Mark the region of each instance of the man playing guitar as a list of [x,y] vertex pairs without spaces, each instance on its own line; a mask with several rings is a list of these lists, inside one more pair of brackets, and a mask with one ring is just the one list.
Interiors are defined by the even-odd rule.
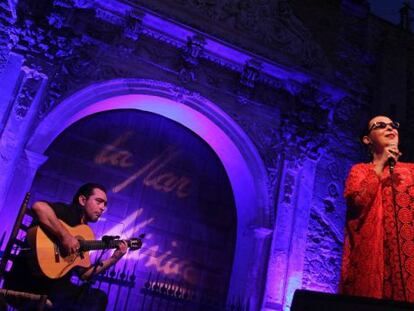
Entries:
[[[34,203],[32,209],[35,215],[34,224],[39,226],[51,240],[56,241],[56,245],[59,245],[59,251],[68,257],[83,257],[79,239],[72,235],[68,228],[97,221],[106,209],[107,205],[107,197],[105,188],[100,184],[87,183],[79,188],[70,205],[62,203],[51,203],[40,201]],[[35,266],[33,250],[23,250],[15,260],[11,270],[5,281],[5,288],[45,295],[52,301],[54,310],[105,310],[107,302],[107,294],[98,289],[81,287],[71,283],[71,272],[57,278],[49,278],[39,272],[35,273],[33,267]],[[90,265],[86,267],[77,267],[76,269],[81,279],[88,280],[94,275],[102,272],[118,262],[127,251],[129,245],[124,240],[116,244],[116,249],[110,257],[97,265]],[[28,311],[32,306],[19,306]],[[62,224],[62,220],[67,226]]]

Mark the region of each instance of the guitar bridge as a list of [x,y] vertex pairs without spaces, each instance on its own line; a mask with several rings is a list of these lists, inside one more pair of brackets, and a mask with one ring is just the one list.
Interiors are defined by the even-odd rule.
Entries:
[[58,263],[60,262],[60,258],[59,249],[58,245],[54,243],[54,250],[55,262]]

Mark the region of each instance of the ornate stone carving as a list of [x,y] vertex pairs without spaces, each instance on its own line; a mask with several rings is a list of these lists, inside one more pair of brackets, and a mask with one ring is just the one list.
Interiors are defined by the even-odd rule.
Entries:
[[291,80],[286,80],[285,82],[284,80],[283,86],[290,94],[295,96],[299,94],[302,90],[302,85],[295,81]]
[[308,157],[315,160],[320,158],[323,149],[328,143],[328,138],[325,132],[325,125],[322,120],[318,119],[318,116],[309,114],[309,110],[307,113],[291,113],[282,119],[281,135],[284,143],[283,145],[286,156],[286,159],[296,166],[301,166],[304,160]]
[[[258,150],[262,156],[266,167],[273,168],[278,168],[278,154],[280,150],[281,138],[280,133],[277,128],[265,123],[258,120],[251,116],[245,115],[243,116],[239,114],[233,113],[232,115],[233,117],[249,136],[256,146]],[[275,112],[274,114],[276,115],[279,113]]]
[[332,163],[327,166],[327,176],[317,176],[327,186],[324,191],[318,193],[322,198],[315,198],[312,204],[311,219],[307,239],[308,250],[305,257],[304,280],[304,284],[322,287],[327,286],[327,290],[336,291],[335,285],[339,283],[339,275],[341,263],[341,259],[343,239],[343,233],[345,209],[345,205],[342,199],[342,180],[340,183],[330,180],[331,173],[329,167],[333,168]]
[[[274,223],[275,213],[275,196],[276,190],[279,186],[280,180],[279,181],[281,154],[281,139],[279,130],[271,123],[261,122],[250,115],[248,113],[243,115],[241,114],[232,113],[233,118],[244,130],[249,136],[252,141],[255,145],[265,165],[268,176],[268,180],[267,189],[269,198],[270,206],[267,207],[270,215],[270,223]],[[250,105],[246,103],[246,107],[250,107],[253,105],[259,105],[250,101]],[[278,113],[274,112],[275,122],[277,117]]]
[[144,4],[150,8],[163,14],[174,17],[183,22],[192,25],[202,30],[208,29],[210,33],[222,38],[231,43],[243,48],[254,51],[270,59],[286,62],[299,60],[303,67],[326,71],[327,61],[321,48],[316,44],[311,35],[301,22],[293,13],[287,1],[283,0],[270,1],[238,0],[229,0],[212,2],[207,1],[185,0],[180,1],[142,0]]
[[10,51],[10,50],[7,45],[8,45],[9,40],[8,36],[5,35],[0,33],[0,74],[2,73],[7,63]]
[[24,118],[27,114],[39,88],[42,80],[45,76],[36,71],[26,67],[23,67],[22,70],[25,75],[15,100],[15,108],[16,118],[20,120]]
[[[240,86],[236,93],[240,103],[246,105],[257,95],[253,93],[253,86],[259,75],[260,63],[254,60],[247,62],[244,68],[238,68],[235,64],[230,65],[224,59],[216,58],[211,55],[204,55],[204,39],[198,35],[189,38],[187,44],[182,48],[182,43],[168,36],[142,25],[143,12],[137,8],[124,12],[112,11],[106,8],[98,7],[90,2],[87,6],[85,1],[55,1],[55,5],[63,9],[55,10],[47,17],[50,24],[57,29],[76,29],[73,23],[77,25],[84,23],[90,27],[94,27],[87,18],[95,10],[97,20],[105,22],[93,32],[93,37],[85,35],[81,39],[74,36],[59,37],[58,32],[45,31],[41,28],[33,26],[32,20],[15,32],[18,39],[17,50],[22,49],[27,46],[36,53],[37,57],[45,57],[51,60],[71,58],[78,53],[74,52],[81,46],[97,46],[103,50],[116,50],[110,54],[118,53],[123,57],[130,57],[138,50],[126,38],[136,41],[141,35],[148,36],[178,48],[182,49],[181,65],[177,70],[179,80],[185,84],[196,80],[200,70],[196,67],[201,57],[211,60],[231,70],[241,72]],[[83,74],[87,73],[89,77],[94,77],[100,78],[114,76],[111,71],[115,70],[108,65],[103,69],[100,64],[99,69],[85,70]],[[85,15],[73,15],[75,7],[78,11],[86,8],[89,13]],[[267,84],[279,86],[280,81],[272,84],[270,80]],[[285,17],[291,13],[283,13]],[[112,45],[116,42],[116,48]],[[151,52],[150,57],[155,56]],[[111,33],[110,38],[107,33]]]
[[95,13],[97,18],[112,24],[120,26],[124,25],[124,18],[109,11],[98,7],[99,8],[95,8]]
[[172,38],[168,35],[166,35],[148,28],[145,28],[142,30],[142,34],[149,37],[154,39],[158,41],[166,43],[177,48],[182,48],[182,44],[176,40]]
[[195,73],[194,71],[189,69],[185,67],[182,67],[179,71],[178,76],[179,80],[184,84],[195,81],[196,80]]
[[290,173],[286,173],[285,178],[285,182],[283,185],[283,195],[282,202],[285,204],[289,204],[292,202],[292,198],[294,194],[295,186],[296,176]]
[[48,16],[47,17],[49,24],[57,29],[61,29],[64,25],[65,20],[63,16],[60,14],[53,12]]
[[259,77],[261,68],[262,68],[262,64],[256,60],[252,59],[247,61],[244,66],[242,72],[241,71],[240,85],[237,91],[238,96],[238,100],[240,104],[245,105],[249,104],[250,100],[254,94],[254,89],[255,83]]
[[300,165],[306,157],[314,160],[318,159],[325,153],[332,135],[332,131],[334,110],[337,104],[330,96],[321,91],[317,85],[313,84],[307,84],[301,86],[300,90],[293,90],[296,94],[293,107],[282,116],[281,136],[284,142],[284,149],[288,160],[294,160],[295,165]]
[[138,41],[141,35],[143,30],[142,21],[142,14],[134,11],[132,11],[129,15],[126,21],[126,23],[124,29],[124,35],[128,38],[134,41]]
[[260,62],[256,60],[252,59],[246,62],[241,75],[240,83],[245,86],[249,88],[253,88],[257,79],[258,79],[262,66],[261,62]]
[[343,244],[342,237],[342,227],[339,229],[323,215],[326,214],[325,207],[320,212],[312,208],[307,241],[308,246],[305,258],[303,283],[305,287],[316,287],[329,292],[336,292],[336,287],[339,281],[340,268],[341,264],[342,244]]
[[90,8],[93,4],[93,2],[86,0],[54,0],[54,5],[69,8],[81,8],[85,9],[86,8]]
[[188,38],[187,43],[182,53],[182,65],[179,71],[179,78],[181,82],[186,83],[191,82],[196,80],[195,69],[199,62],[199,59],[202,55],[205,43],[205,39],[198,35]]
[[[280,181],[279,179],[280,175],[280,171],[278,168],[272,167],[267,167],[268,179],[267,192],[268,190],[269,200],[271,206],[269,206],[269,211],[271,211],[270,216],[270,223],[274,223],[276,202],[275,201],[275,196],[276,192],[280,185]],[[275,157],[276,159],[276,154]]]
[[328,192],[331,197],[335,199],[339,196],[339,193],[337,185],[334,183],[330,183],[328,186]]
[[329,173],[329,177],[333,180],[339,180],[342,176],[340,174],[338,165],[336,161],[332,161],[334,162],[329,163],[327,167]]
[[202,55],[205,43],[205,38],[199,35],[194,35],[196,36],[190,37],[188,38],[187,43],[182,55],[185,62],[194,66],[198,65],[199,59]]
[[170,90],[171,95],[174,100],[179,102],[183,102],[189,97],[193,95],[193,92],[190,91],[185,88],[179,87],[171,87]]
[[[66,58],[72,55],[74,50],[78,47],[82,45],[81,40],[77,37],[68,37],[59,35],[52,30],[42,28],[36,25],[33,20],[26,19],[22,26],[13,28],[11,32],[14,43],[14,49],[24,55],[28,50],[32,56],[36,55],[40,59],[46,58],[48,61],[58,59]],[[61,27],[61,22],[54,22],[56,27]]]
[[9,34],[9,30],[12,25],[15,21],[15,4],[9,0],[8,3],[2,3],[2,8],[0,11],[0,74],[2,73],[5,67],[8,60],[11,46],[11,39]]

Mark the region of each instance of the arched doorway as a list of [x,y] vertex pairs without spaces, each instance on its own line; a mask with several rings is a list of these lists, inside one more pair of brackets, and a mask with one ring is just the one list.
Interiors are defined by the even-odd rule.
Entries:
[[[232,190],[222,164],[212,149],[195,134],[179,124],[162,116],[138,110],[124,109],[96,113],[77,121],[61,133],[46,150],[47,160],[38,170],[30,191],[34,200],[61,201],[70,202],[78,186],[86,182],[102,183],[108,190],[108,210],[97,223],[91,224],[98,239],[105,235],[120,236],[126,239],[145,233],[144,245],[139,252],[129,252],[114,269],[115,274],[124,272],[128,283],[119,278],[97,278],[97,286],[109,292],[109,310],[132,309],[134,305],[140,305],[143,310],[157,310],[165,306],[170,297],[167,293],[168,288],[179,287],[181,291],[191,297],[192,307],[181,297],[173,302],[180,302],[180,309],[191,310],[203,302],[199,300],[206,296],[216,305],[225,305],[232,266],[237,222]],[[149,302],[155,294],[160,297],[150,306]],[[164,286],[165,296],[155,290]],[[109,251],[103,253],[102,260],[113,252]]]
[[[267,263],[266,252],[263,248],[261,229],[270,227],[269,209],[272,205],[268,200],[268,186],[267,175],[261,159],[253,143],[240,127],[222,110],[216,105],[201,96],[171,84],[157,81],[136,79],[137,80],[115,80],[93,85],[69,97],[57,106],[50,114],[45,117],[35,131],[27,146],[26,151],[32,158],[43,154],[56,137],[70,125],[87,116],[104,111],[120,109],[136,109],[161,115],[179,123],[195,133],[205,141],[214,151],[220,159],[227,173],[233,192],[237,214],[237,228],[234,258],[228,296],[248,297],[252,306],[259,305],[262,298],[262,290],[260,286]],[[25,184],[33,179],[34,171],[28,171],[26,175],[20,173],[19,178],[25,180]],[[18,185],[18,180],[13,182]],[[22,190],[28,187],[22,186]]]

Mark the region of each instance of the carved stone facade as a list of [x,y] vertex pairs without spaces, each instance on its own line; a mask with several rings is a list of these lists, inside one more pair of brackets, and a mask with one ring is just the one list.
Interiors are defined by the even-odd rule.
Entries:
[[[351,1],[331,1],[331,6],[318,1],[195,1],[191,0],[169,1],[81,1],[77,0],[31,1],[19,0],[15,7],[10,0],[1,8],[0,25],[0,95],[1,129],[1,166],[7,168],[0,181],[4,199],[0,204],[0,214],[13,212],[5,204],[16,203],[23,194],[17,195],[9,190],[16,182],[13,169],[17,167],[19,159],[27,158],[28,141],[39,140],[30,133],[34,129],[40,129],[46,117],[51,115],[65,101],[84,93],[91,86],[105,85],[110,81],[119,81],[135,90],[133,81],[140,79],[139,93],[160,95],[185,105],[191,102],[212,103],[216,106],[199,110],[209,119],[219,110],[237,126],[259,156],[255,161],[264,167],[264,177],[259,181],[266,198],[261,198],[258,207],[262,220],[250,219],[254,226],[243,228],[254,234],[254,249],[260,258],[252,266],[244,280],[255,281],[247,285],[233,284],[230,293],[249,298],[251,310],[281,310],[290,304],[293,292],[297,288],[318,289],[335,293],[339,279],[345,206],[342,196],[344,178],[350,165],[363,157],[356,138],[362,121],[371,110],[372,101],[385,92],[386,80],[379,89],[374,89],[378,71],[385,80],[386,58],[392,51],[385,49],[384,32],[397,33],[369,14],[364,4],[355,4]],[[33,178],[36,169],[45,159],[35,152],[36,163],[27,174]],[[25,123],[24,132],[7,123],[14,113],[15,122]],[[412,101],[407,90],[407,111]],[[402,64],[396,72],[404,71],[408,65]],[[12,150],[8,144],[13,142],[19,147]],[[409,34],[403,34],[404,39],[413,40]],[[244,243],[241,233],[237,243]],[[30,177],[23,187],[29,187]],[[121,92],[129,93],[126,86]]]

